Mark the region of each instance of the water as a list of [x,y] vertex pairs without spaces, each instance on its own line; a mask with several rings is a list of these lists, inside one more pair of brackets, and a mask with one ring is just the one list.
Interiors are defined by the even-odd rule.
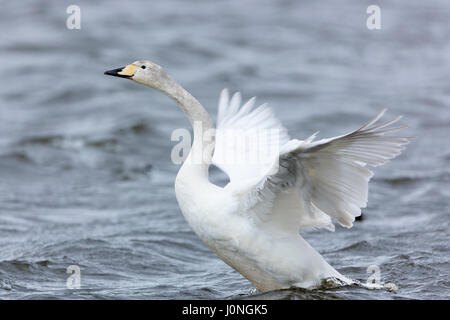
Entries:
[[[450,298],[449,261],[450,102],[449,61],[450,7],[446,1],[381,2],[382,29],[370,31],[366,27],[368,1],[245,1],[159,1],[30,1],[3,1],[0,22],[1,35],[0,76],[0,299],[72,298],[95,299],[265,298],[276,299],[432,299]],[[320,138],[341,134],[358,127],[384,107],[389,107],[388,117],[404,114],[405,134],[416,136],[402,156],[377,170],[370,186],[369,206],[364,211],[364,219],[349,230],[338,227],[335,233],[324,231],[307,232],[303,235],[334,267],[347,276],[365,282],[368,277],[367,269],[371,264],[380,267],[381,281],[397,283],[399,292],[371,291],[356,287],[314,290],[282,290],[258,295],[248,282],[219,259],[194,235],[181,215],[174,196],[173,183],[178,167],[170,162],[170,133],[177,128],[189,128],[187,120],[165,96],[131,82],[104,76],[103,71],[124,65],[138,59],[150,59],[159,63],[215,115],[217,97],[223,87],[243,92],[244,97],[258,96],[258,101],[270,103],[293,137],[304,138],[320,129]],[[82,13],[81,30],[69,30],[65,27],[66,9],[69,4],[79,4]],[[66,267],[77,264],[81,269],[81,290],[66,289]],[[213,170],[214,180],[223,182],[223,177]]]

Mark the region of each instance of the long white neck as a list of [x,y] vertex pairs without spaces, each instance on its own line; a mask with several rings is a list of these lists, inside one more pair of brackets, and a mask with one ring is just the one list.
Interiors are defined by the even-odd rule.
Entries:
[[186,115],[188,117],[194,132],[194,137],[192,146],[189,154],[185,161],[181,170],[189,168],[190,174],[200,175],[207,178],[208,176],[208,168],[212,157],[214,146],[214,125],[208,113],[200,103],[188,92],[176,82],[166,75],[165,75],[156,89],[162,92],[177,103],[180,108]]

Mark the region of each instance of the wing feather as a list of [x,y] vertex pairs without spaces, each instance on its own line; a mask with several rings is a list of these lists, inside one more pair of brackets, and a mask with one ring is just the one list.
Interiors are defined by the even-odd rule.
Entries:
[[[268,199],[273,198],[272,194],[287,188],[294,188],[304,202],[304,206],[308,214],[313,217],[320,212],[333,218],[342,226],[351,227],[355,217],[361,215],[361,208],[366,207],[368,196],[368,183],[373,175],[373,172],[366,168],[366,165],[379,166],[399,155],[409,141],[408,137],[398,136],[388,136],[384,134],[404,127],[386,128],[401,119],[401,116],[379,125],[374,125],[387,110],[383,110],[374,118],[359,129],[346,135],[314,142],[309,137],[306,141],[291,140],[280,156],[280,167],[275,174],[264,179],[263,185],[259,185],[257,189],[260,194],[258,199],[264,198]],[[270,197],[265,196],[270,189]]]
[[[255,98],[250,99],[241,107],[241,94],[236,92],[231,98],[225,88],[220,95],[219,103],[216,144],[212,162],[226,172],[230,178],[229,188],[238,196],[245,211],[258,217],[264,221],[268,219],[274,223],[280,223],[287,228],[323,228],[334,230],[331,217],[344,227],[351,227],[355,217],[361,215],[361,208],[366,207],[368,196],[368,183],[374,174],[366,166],[379,166],[399,155],[409,141],[408,137],[385,135],[405,128],[391,126],[400,120],[401,116],[389,121],[377,124],[386,111],[385,109],[357,130],[342,136],[314,141],[317,132],[303,141],[295,139],[290,140],[286,130],[275,116],[273,111],[265,103],[254,109]],[[261,147],[265,151],[272,149],[276,151],[263,158],[264,161],[255,163],[246,161],[239,163],[226,161],[226,159],[236,160],[240,156],[247,160],[256,153],[261,151]],[[261,139],[270,130],[277,130],[277,139]],[[249,143],[244,146],[237,140],[248,139]]]
[[212,163],[225,171],[232,181],[246,181],[259,177],[262,172],[266,172],[266,168],[270,166],[273,159],[279,156],[279,146],[285,144],[289,139],[287,131],[276,117],[271,108],[264,104],[254,108],[255,102],[254,97],[249,100],[241,107],[241,94],[238,92],[233,95],[230,101],[228,90],[224,89],[221,93],[219,100],[218,119],[216,133],[216,143],[214,154],[212,159]]

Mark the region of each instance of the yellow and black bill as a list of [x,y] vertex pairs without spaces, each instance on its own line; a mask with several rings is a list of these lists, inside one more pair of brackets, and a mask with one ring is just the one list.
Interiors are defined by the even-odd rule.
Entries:
[[128,65],[125,67],[120,68],[107,71],[104,72],[105,75],[109,75],[118,77],[127,78],[131,78],[134,74],[136,70],[137,67],[136,66],[131,64],[132,65]]

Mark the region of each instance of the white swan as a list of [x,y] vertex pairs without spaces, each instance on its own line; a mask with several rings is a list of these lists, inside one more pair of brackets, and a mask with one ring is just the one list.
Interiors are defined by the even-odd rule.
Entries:
[[[205,144],[205,138],[214,128],[209,114],[195,98],[169,77],[160,66],[150,61],[137,61],[125,67],[108,71],[105,74],[129,79],[160,91],[175,101],[188,117],[194,129],[194,138],[191,150],[176,178],[175,187],[177,200],[184,216],[197,235],[225,262],[239,272],[261,291],[295,287],[309,288],[320,285],[324,279],[333,278],[350,285],[353,281],[342,275],[332,267],[300,236],[299,231],[305,228],[324,228],[333,231],[332,217],[341,225],[350,228],[356,216],[361,214],[360,208],[367,206],[368,182],[373,174],[365,165],[377,166],[385,163],[399,154],[408,141],[407,137],[387,136],[383,134],[402,128],[388,127],[401,118],[375,125],[385,110],[359,129],[343,136],[314,141],[315,134],[304,141],[289,138],[285,129],[266,105],[253,109],[254,97],[241,107],[241,98],[239,92],[230,99],[227,90],[223,90],[220,97],[216,138]],[[209,182],[208,168],[213,162],[229,175],[230,181],[223,189]],[[243,155],[252,157],[256,145],[265,152],[272,150],[258,161],[236,162],[225,161],[227,157],[233,159]],[[250,144],[242,147],[236,136],[250,138]],[[261,139],[268,131],[276,133],[276,139]]]

